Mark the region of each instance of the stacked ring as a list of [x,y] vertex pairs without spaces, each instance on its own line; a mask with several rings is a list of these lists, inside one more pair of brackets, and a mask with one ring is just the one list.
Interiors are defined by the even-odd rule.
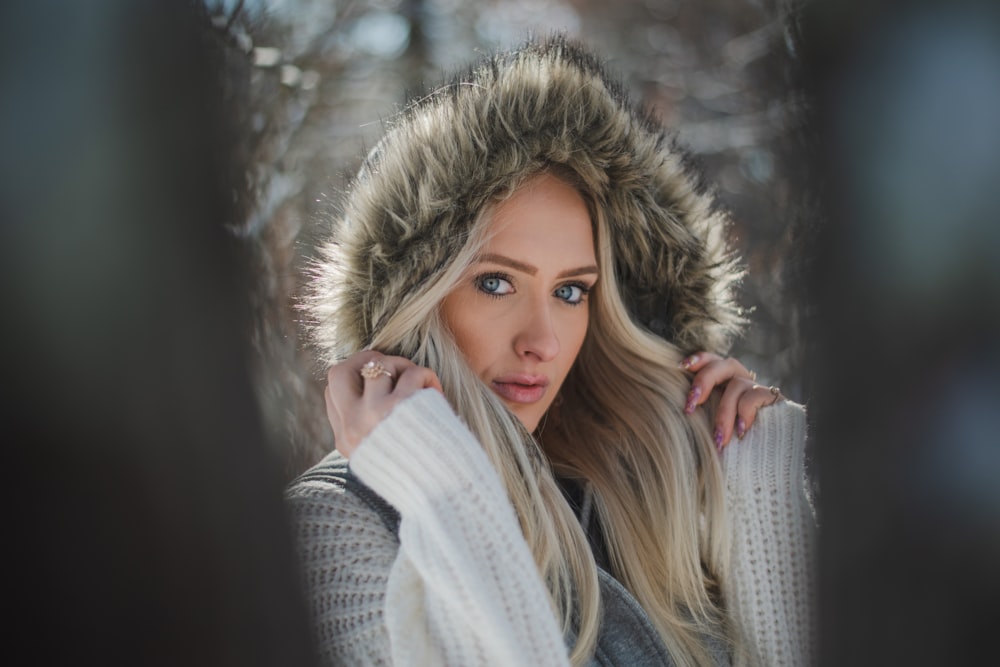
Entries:
[[392,379],[393,374],[379,362],[374,360],[370,360],[362,366],[359,372],[362,377],[369,380],[374,379],[383,375]]

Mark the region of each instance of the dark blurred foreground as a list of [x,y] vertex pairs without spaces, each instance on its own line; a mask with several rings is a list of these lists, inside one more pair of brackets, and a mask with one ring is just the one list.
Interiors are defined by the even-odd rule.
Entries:
[[[251,370],[253,301],[261,276],[250,273],[252,248],[234,234],[269,214],[248,174],[260,110],[250,95],[251,63],[225,24],[213,24],[197,2],[6,2],[0,8],[0,293],[6,356],[2,411],[6,452],[6,602],[15,620],[8,655],[31,664],[312,665],[309,631],[280,497],[288,465],[267,442]],[[802,334],[813,343],[807,373],[822,522],[822,664],[965,664],[992,652],[1000,584],[1000,260],[1000,18],[989,2],[864,3],[828,0],[789,14],[788,32],[805,100],[799,151],[777,170],[800,171],[802,209],[816,212],[797,229]]]
[[803,58],[808,87],[815,96],[815,150],[809,162],[822,190],[828,216],[812,246],[818,250],[809,288],[821,307],[808,335],[820,343],[814,365],[817,386],[812,409],[822,491],[822,643],[823,665],[950,665],[995,662],[995,630],[1000,621],[1000,295],[1000,9],[995,2],[849,2],[814,4],[803,17]]
[[206,17],[192,2],[55,2],[31,0],[0,5],[0,252],[4,363],[2,414],[4,450],[4,602],[9,623],[3,661],[8,664],[193,665],[313,665],[310,632],[281,500],[283,478],[279,461],[265,445],[248,369],[250,284],[244,252],[225,226],[241,215],[241,137],[230,119],[238,117],[241,80]]

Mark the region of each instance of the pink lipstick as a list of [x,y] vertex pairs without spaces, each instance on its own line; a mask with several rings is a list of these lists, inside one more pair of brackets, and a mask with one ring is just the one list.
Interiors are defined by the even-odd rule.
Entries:
[[493,389],[500,397],[513,403],[519,403],[528,404],[538,402],[545,394],[549,381],[547,377],[539,375],[521,374],[511,374],[495,378],[491,384]]

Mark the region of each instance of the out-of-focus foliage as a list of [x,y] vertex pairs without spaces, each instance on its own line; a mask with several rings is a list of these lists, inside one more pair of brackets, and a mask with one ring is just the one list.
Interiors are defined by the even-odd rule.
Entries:
[[256,250],[260,262],[257,329],[259,394],[275,443],[289,455],[289,472],[298,471],[332,446],[322,409],[321,385],[297,327],[294,304],[322,222],[330,217],[365,152],[382,134],[382,125],[408,97],[438,83],[448,71],[474,61],[481,53],[518,44],[528,35],[560,31],[584,41],[602,55],[611,69],[625,78],[631,95],[679,135],[733,214],[733,237],[749,268],[743,295],[754,326],[732,352],[770,383],[780,384],[788,395],[803,401],[802,344],[797,331],[798,304],[786,294],[787,261],[801,208],[792,149],[798,100],[789,83],[791,55],[786,28],[789,9],[781,0],[628,0],[612,3],[595,1],[501,0],[473,3],[456,0],[363,0],[352,2],[321,0],[205,0],[218,25],[254,65],[251,80],[253,107],[249,116],[253,140],[250,176],[256,204],[236,229]]

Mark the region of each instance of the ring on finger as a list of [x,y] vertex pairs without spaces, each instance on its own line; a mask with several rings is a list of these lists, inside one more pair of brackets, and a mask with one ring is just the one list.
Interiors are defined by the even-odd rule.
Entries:
[[393,373],[386,368],[381,362],[374,360],[370,360],[363,365],[359,372],[362,377],[369,380],[377,378],[383,375],[391,379],[393,377]]
[[768,391],[771,395],[773,397],[769,405],[773,404],[780,400],[784,398],[779,387],[775,386],[769,386],[759,385],[755,384],[753,389],[764,389]]

